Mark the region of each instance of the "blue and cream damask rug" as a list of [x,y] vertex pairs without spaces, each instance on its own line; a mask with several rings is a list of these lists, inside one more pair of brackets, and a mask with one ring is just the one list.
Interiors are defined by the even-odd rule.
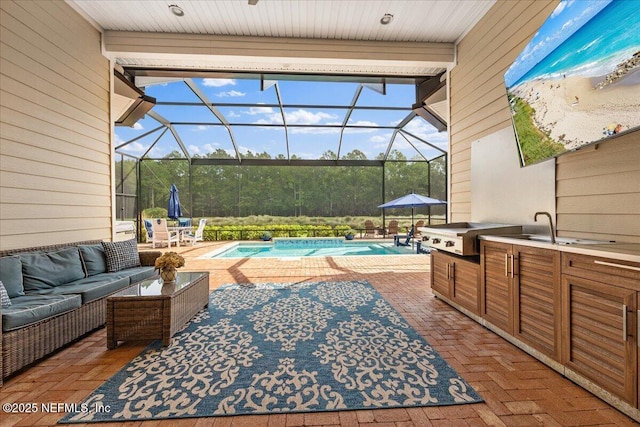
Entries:
[[95,391],[78,407],[83,410],[64,416],[60,423],[137,420],[283,412],[303,412],[462,404],[481,402],[481,398],[379,294],[368,282],[363,281],[285,284],[227,285],[211,293],[209,307],[197,315],[184,330],[174,336],[171,346],[163,349],[159,341],[153,343],[118,373]]

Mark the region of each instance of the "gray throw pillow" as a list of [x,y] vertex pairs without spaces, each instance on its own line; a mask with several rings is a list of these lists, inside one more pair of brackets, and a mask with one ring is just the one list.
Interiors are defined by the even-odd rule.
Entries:
[[2,281],[7,292],[10,298],[24,295],[22,268],[22,263],[19,256],[7,256],[0,258],[0,281]]
[[102,244],[96,244],[94,245],[80,245],[79,248],[87,277],[106,272],[107,270],[106,257]]
[[115,272],[129,268],[141,266],[136,239],[131,239],[131,240],[116,242],[102,242],[103,247],[106,259],[107,269],[108,272]]
[[3,308],[7,308],[11,306],[11,301],[7,292],[7,291],[4,286],[2,281],[0,281],[0,299],[1,307]]

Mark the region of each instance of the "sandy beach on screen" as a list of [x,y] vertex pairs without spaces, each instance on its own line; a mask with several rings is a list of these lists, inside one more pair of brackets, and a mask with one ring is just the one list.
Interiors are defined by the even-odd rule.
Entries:
[[529,81],[514,87],[511,92],[531,105],[535,110],[534,122],[538,128],[546,130],[555,141],[563,143],[568,150],[605,137],[604,130],[610,126],[622,125],[622,131],[640,125],[640,69],[636,68],[620,79],[600,89],[595,88],[604,78],[586,78],[577,76],[555,79]]

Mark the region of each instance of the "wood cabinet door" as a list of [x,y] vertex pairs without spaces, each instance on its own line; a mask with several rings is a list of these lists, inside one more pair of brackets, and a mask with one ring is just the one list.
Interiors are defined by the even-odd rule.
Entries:
[[514,288],[514,318],[513,335],[554,360],[560,361],[561,311],[561,290],[560,255],[559,251],[514,245],[513,252],[515,257]]
[[638,400],[638,373],[637,346],[634,336],[637,332],[629,329],[635,325],[637,291],[563,274],[562,282],[563,302],[563,358],[566,366],[628,403],[635,406]]
[[480,268],[478,264],[473,262],[456,259],[450,260],[451,266],[451,273],[453,281],[451,291],[451,299],[456,303],[465,308],[474,314],[480,315],[480,278],[479,276]]
[[513,245],[494,242],[481,241],[481,316],[489,322],[509,333],[512,333],[513,325],[513,294],[511,272],[512,274],[511,246]]
[[447,298],[450,298],[450,257],[437,251],[431,251],[431,288],[438,293]]

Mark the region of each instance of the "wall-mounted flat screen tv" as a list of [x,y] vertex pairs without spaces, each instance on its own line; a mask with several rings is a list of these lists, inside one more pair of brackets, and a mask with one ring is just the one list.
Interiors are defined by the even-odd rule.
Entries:
[[522,165],[533,164],[618,134],[640,130],[640,0],[562,0],[505,74],[505,83],[519,147]]

